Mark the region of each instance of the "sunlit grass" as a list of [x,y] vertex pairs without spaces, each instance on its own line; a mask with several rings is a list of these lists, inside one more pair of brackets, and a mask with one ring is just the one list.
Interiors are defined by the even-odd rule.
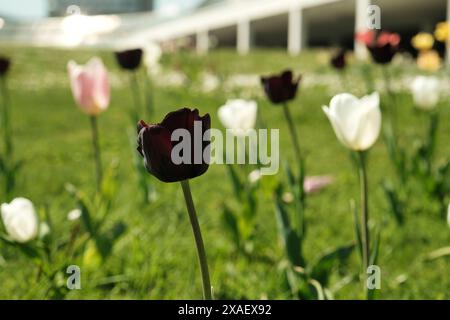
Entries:
[[[39,209],[47,206],[54,221],[57,237],[65,238],[70,226],[65,215],[76,206],[63,187],[69,182],[88,192],[94,192],[95,182],[91,151],[89,119],[77,110],[70,91],[66,68],[67,61],[71,59],[84,63],[94,54],[101,55],[112,74],[112,97],[110,109],[99,117],[100,135],[105,165],[115,160],[119,161],[120,186],[108,224],[122,219],[128,226],[127,233],[119,240],[111,257],[99,268],[82,270],[82,290],[69,292],[68,298],[188,298],[201,298],[201,286],[195,248],[181,192],[177,184],[163,184],[153,179],[158,195],[157,201],[147,206],[141,206],[132,160],[133,149],[128,140],[127,132],[132,126],[127,115],[132,103],[127,74],[118,70],[112,55],[108,52],[60,51],[45,49],[2,48],[1,52],[10,56],[13,62],[10,80],[14,137],[17,157],[25,161],[14,196],[27,196]],[[423,258],[431,251],[450,244],[450,229],[440,217],[436,206],[419,195],[410,199],[405,226],[398,227],[390,215],[380,185],[381,181],[392,172],[381,138],[370,153],[371,216],[381,227],[381,248],[382,288],[379,298],[449,298],[450,276],[446,258],[424,263]],[[221,204],[235,201],[224,166],[212,166],[207,173],[191,182],[206,246],[216,298],[290,298],[280,265],[284,258],[276,227],[271,196],[262,194],[255,245],[256,253],[253,259],[236,254],[221,219]],[[331,87],[321,83],[301,89],[297,100],[292,103],[291,109],[299,130],[302,145],[306,151],[308,174],[333,174],[336,178],[335,183],[323,192],[310,198],[306,214],[309,224],[305,256],[312,259],[326,249],[351,242],[354,238],[349,199],[358,197],[357,180],[346,150],[338,143],[321,107],[329,102],[332,95],[342,89],[341,84]],[[307,52],[299,57],[289,57],[283,51],[261,51],[240,58],[231,51],[219,51],[202,58],[185,53],[163,57],[163,72],[175,69],[186,74],[190,80],[185,86],[166,88],[158,85],[158,77],[153,78],[155,83],[156,115],[150,121],[159,121],[168,112],[184,106],[195,107],[212,115],[212,127],[220,127],[215,111],[229,98],[239,97],[242,93],[238,88],[229,93],[220,89],[206,94],[198,90],[199,74],[206,69],[224,79],[234,74],[267,74],[289,67],[304,74],[305,79],[319,75],[330,75],[339,80],[328,66],[322,52]],[[0,263],[0,298],[46,298],[45,285],[36,282],[36,270],[25,258],[10,248],[0,246],[5,261]],[[292,161],[294,157],[281,110],[264,101],[258,87],[244,93],[258,101],[260,117],[270,128],[281,128],[281,157]],[[404,142],[425,131],[425,124],[412,108],[409,93],[401,91],[400,128]],[[441,126],[439,130],[438,153],[440,157],[448,156],[449,124],[450,110],[447,101],[441,103]],[[360,283],[353,281],[336,294],[339,299],[362,298]],[[360,93],[362,78],[354,67],[346,77],[346,91]],[[402,64],[396,67],[395,77],[412,73],[411,68]],[[355,253],[349,263],[348,270],[358,270],[360,263]],[[80,261],[66,261],[74,265]]]

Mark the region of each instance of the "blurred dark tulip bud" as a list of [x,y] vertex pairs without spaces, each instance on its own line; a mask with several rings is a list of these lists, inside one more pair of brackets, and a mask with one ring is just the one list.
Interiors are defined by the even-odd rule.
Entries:
[[342,70],[346,67],[346,56],[345,58],[346,51],[343,49],[339,49],[331,58],[331,64],[335,69]]
[[301,80],[301,75],[294,81],[292,71],[288,70],[279,75],[275,75],[267,77],[261,77],[261,82],[264,88],[266,94],[270,101],[275,104],[284,103],[295,98],[300,80]]
[[123,69],[130,70],[136,70],[140,66],[142,58],[143,52],[141,49],[130,49],[132,50],[128,50],[115,53],[116,58],[118,63]]
[[[153,125],[148,125],[142,120],[137,124],[138,136],[138,145],[137,150],[144,158],[146,169],[153,175],[163,182],[176,182],[197,177],[205,173],[208,169],[210,160],[208,150],[204,150],[210,146],[210,138],[209,134],[205,134],[211,127],[209,114],[205,114],[203,117],[199,116],[199,111],[196,109],[192,110],[187,108],[168,113],[161,123]],[[179,164],[174,163],[172,156],[172,151],[177,144],[183,143],[184,137],[177,141],[171,141],[172,133],[178,129],[184,129],[189,132],[190,140],[190,161],[184,161]],[[194,125],[200,130],[194,135]],[[208,154],[204,158],[204,153]]]
[[0,76],[2,76],[6,75],[10,67],[10,63],[11,63],[9,58],[4,57],[0,57]]
[[401,39],[399,34],[383,31],[377,35],[372,29],[368,31],[356,34],[356,40],[365,44],[369,51],[374,61],[379,64],[386,64],[390,63],[395,55],[399,50],[399,45]]

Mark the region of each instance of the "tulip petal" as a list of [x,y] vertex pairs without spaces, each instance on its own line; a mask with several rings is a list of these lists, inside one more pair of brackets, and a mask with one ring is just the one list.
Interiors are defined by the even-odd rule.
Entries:
[[219,118],[225,128],[232,130],[233,134],[238,135],[246,135],[250,129],[254,128],[256,123],[257,111],[257,105],[255,101],[248,101],[240,99],[235,99],[233,100],[228,100],[227,103],[219,108],[218,113]]
[[6,203],[2,204],[0,208],[2,220],[6,230],[10,237],[15,241],[21,243],[27,242],[35,238],[38,232],[38,219],[35,210],[31,201],[24,198],[17,198],[7,205]]
[[365,111],[361,116],[359,121],[358,128],[355,141],[355,146],[357,150],[365,150],[369,148],[374,144],[378,137],[381,129],[381,112],[379,106],[379,96],[377,92],[376,92],[371,95],[362,98],[360,102],[361,104],[360,108],[364,109]]
[[179,177],[182,173],[181,166],[176,166],[172,161],[171,157],[172,145],[170,132],[164,127],[158,125],[154,125],[143,129],[140,133],[139,138],[142,144],[142,151],[144,155],[145,165],[148,171],[163,182],[171,182],[176,181],[174,177]]
[[110,97],[110,89],[108,77],[108,73],[101,59],[97,57],[94,57],[88,62],[87,67],[89,71],[93,85],[93,96],[95,103],[97,107],[103,110],[107,108],[109,103]]
[[347,147],[353,150],[365,150],[372,146],[378,137],[381,129],[381,112],[379,108],[379,96],[376,92],[371,95],[359,99],[350,94],[346,93],[339,94],[332,98],[329,108],[323,106],[323,109],[330,121],[338,139]]
[[[191,110],[186,107],[177,111],[169,113],[160,124],[147,126],[143,121],[138,123],[138,129],[140,129],[138,141],[138,150],[144,157],[147,170],[163,182],[174,182],[194,178],[201,175],[206,172],[209,166],[209,157],[205,158],[204,152],[210,143],[210,138],[207,133],[211,126],[209,113],[200,118],[198,109]],[[191,141],[190,149],[191,157],[190,161],[186,163],[175,164],[172,158],[172,150],[179,142],[175,142],[171,141],[171,134],[178,129],[185,129],[190,133]],[[201,131],[199,136],[196,136],[195,127],[195,121],[201,121]],[[199,151],[202,154],[195,154],[197,145],[195,145],[200,142]]]
[[438,78],[431,76],[417,76],[414,80],[411,86],[411,90],[413,95],[414,102],[417,107],[424,110],[430,110],[434,108],[439,101],[440,89],[439,87],[440,85]]
[[352,146],[354,143],[358,128],[357,127],[359,117],[361,110],[356,107],[359,101],[356,97],[352,95],[347,93],[342,93],[344,94],[339,94],[333,97],[330,103],[330,112],[334,120],[335,130],[337,129],[340,133],[341,138],[343,143],[348,146]]
[[92,115],[96,115],[107,108],[109,103],[110,91],[107,71],[100,58],[94,57],[84,66],[77,65],[75,62],[71,61],[68,64],[68,69],[72,92],[75,100],[81,109],[86,113]]
[[328,118],[337,137],[340,142],[347,147],[350,147],[350,144],[348,143],[343,135],[342,130],[338,122],[338,121],[334,115],[331,111],[329,107],[325,106],[322,107],[322,108]]

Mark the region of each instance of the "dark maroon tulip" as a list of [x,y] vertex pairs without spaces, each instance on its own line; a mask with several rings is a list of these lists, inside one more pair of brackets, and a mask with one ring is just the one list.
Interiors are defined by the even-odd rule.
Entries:
[[399,50],[400,36],[396,33],[392,33],[385,31],[383,31],[377,35],[373,30],[370,30],[365,32],[356,34],[356,40],[365,44],[369,51],[374,61],[379,64],[386,64],[390,63],[395,55]]
[[128,50],[114,53],[119,64],[123,69],[130,70],[136,70],[140,66],[142,58],[143,52],[141,49],[130,49],[132,50]]
[[343,70],[346,66],[346,60],[345,55],[346,51],[344,49],[340,49],[342,50],[337,51],[332,57],[330,62],[333,67],[338,70]]
[[10,67],[10,59],[5,57],[0,57],[0,76],[2,76],[6,75]]
[[300,76],[294,81],[292,71],[285,71],[280,75],[276,75],[268,77],[261,77],[261,83],[263,84],[265,92],[268,98],[275,104],[284,103],[295,98],[300,80],[302,76]]
[[[163,182],[176,182],[194,178],[205,173],[209,166],[209,159],[203,159],[203,153],[205,149],[210,144],[209,135],[207,141],[203,141],[204,132],[210,129],[210,118],[209,113],[200,118],[198,109],[191,110],[186,107],[177,111],[168,113],[161,123],[153,125],[148,125],[142,120],[137,124],[138,136],[138,151],[144,158],[146,167],[149,172]],[[183,141],[171,141],[171,135],[177,129],[185,129],[189,131],[191,139],[191,156],[190,163],[175,164],[171,158],[172,149],[179,143]],[[199,163],[195,163],[194,154],[195,150],[194,145],[195,142],[194,125],[195,120],[201,122],[201,135],[197,143],[201,143],[201,153],[196,156],[201,159]]]

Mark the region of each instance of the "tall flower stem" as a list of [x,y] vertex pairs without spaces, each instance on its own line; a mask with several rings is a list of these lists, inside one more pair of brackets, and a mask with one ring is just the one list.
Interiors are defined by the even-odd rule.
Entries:
[[133,124],[137,122],[139,120],[138,116],[141,112],[141,99],[140,92],[139,83],[136,71],[132,71],[130,74],[130,86],[133,96],[134,103],[134,107],[133,112],[134,112],[133,117]]
[[291,137],[294,148],[295,153],[298,164],[300,164],[302,160],[302,156],[300,146],[297,135],[296,129],[287,103],[283,103],[283,109],[286,120],[287,121]]
[[[366,153],[363,151],[358,151],[358,159],[360,184],[361,202],[361,234],[362,252],[363,268],[363,272],[365,275],[369,264],[370,251],[369,244],[369,235],[368,220],[369,216],[368,207],[368,187],[367,180],[366,157]],[[365,279],[365,286],[366,284],[366,276]]]
[[3,134],[5,153],[8,158],[12,158],[12,145],[10,128],[9,101],[8,90],[6,81],[6,77],[0,77],[1,87],[0,89],[2,98],[2,112],[1,116],[2,120]]
[[303,238],[304,234],[305,224],[304,218],[305,202],[305,194],[303,189],[304,175],[305,177],[304,168],[304,163],[299,142],[298,140],[296,128],[291,115],[288,104],[284,102],[283,107],[284,113],[289,129],[293,145],[297,163],[300,169],[298,183],[298,188],[296,191],[296,202],[298,226],[298,236]]
[[397,103],[396,96],[393,90],[392,89],[391,80],[391,76],[390,74],[387,66],[383,66],[382,69],[383,76],[384,80],[385,88],[389,96],[391,104],[386,110],[387,111],[389,116],[390,116],[389,123],[391,127],[391,129],[394,135],[395,138],[397,133],[396,130],[396,117],[397,119],[396,111]]
[[145,74],[145,78],[146,86],[145,90],[146,94],[145,96],[146,100],[146,108],[147,116],[151,118],[154,112],[154,106],[155,102],[154,97],[154,87],[152,78],[146,71]]
[[99,144],[99,136],[98,129],[97,116],[92,116],[90,117],[91,121],[91,126],[92,138],[94,155],[95,159],[96,169],[97,186],[97,190],[99,193],[101,189],[102,177],[102,166],[100,149]]
[[13,146],[12,137],[10,116],[9,109],[9,97],[8,93],[7,80],[5,76],[1,76],[0,79],[0,96],[1,94],[0,117],[1,121],[0,126],[3,130],[3,141],[4,147],[3,152],[4,178],[3,176],[4,184],[4,190],[6,198],[8,199],[14,187],[15,183],[15,176],[17,168],[13,161]]
[[181,183],[182,188],[190,220],[195,240],[197,249],[202,278],[203,290],[203,295],[205,300],[212,300],[212,296],[210,280],[206,254],[199,224],[195,208],[193,201],[189,183],[189,181],[184,179]]

